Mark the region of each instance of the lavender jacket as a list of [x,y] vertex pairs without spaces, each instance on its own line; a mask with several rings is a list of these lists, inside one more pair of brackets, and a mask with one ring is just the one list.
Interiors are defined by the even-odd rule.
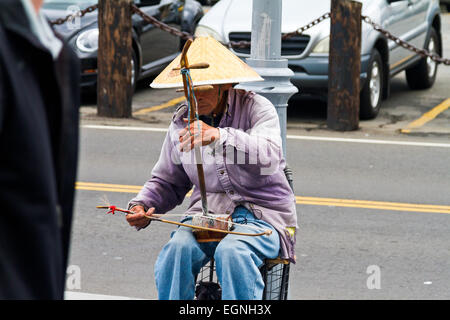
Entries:
[[[271,224],[279,232],[281,247],[280,256],[295,263],[295,246],[297,223],[295,197],[284,174],[285,161],[282,154],[282,146],[278,116],[272,103],[260,95],[242,90],[230,89],[228,93],[228,104],[219,124],[220,140],[215,143],[202,147],[203,162],[206,184],[208,211],[213,214],[231,214],[237,205],[242,205],[253,212],[255,216]],[[182,119],[187,117],[188,107],[184,104],[179,107],[174,115],[164,142],[159,160],[152,171],[152,175],[135,198],[130,201],[129,206],[137,204],[143,205],[146,209],[154,207],[156,212],[165,213],[182,203],[187,193],[194,187],[186,214],[195,214],[202,211],[196,164],[194,158],[194,152],[180,152],[179,147],[179,137],[178,132],[186,126]]]

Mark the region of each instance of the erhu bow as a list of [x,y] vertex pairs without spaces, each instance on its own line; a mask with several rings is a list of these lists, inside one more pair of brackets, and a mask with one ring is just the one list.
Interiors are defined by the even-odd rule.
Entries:
[[[262,232],[258,233],[246,233],[236,232],[228,230],[218,229],[213,228],[194,225],[163,219],[159,218],[164,214],[153,214],[151,215],[143,215],[147,218],[153,221],[157,221],[161,222],[175,225],[179,226],[183,226],[205,231],[229,234],[248,236],[256,236],[269,235],[273,232],[268,229]],[[128,214],[135,214],[135,212],[114,206],[96,206],[97,209],[108,209],[107,214],[115,214],[115,212],[120,212]],[[218,219],[214,217],[208,216],[207,220],[208,219],[216,220]],[[231,221],[227,221],[227,223],[232,224],[237,224]],[[254,228],[256,229],[263,230],[260,228]],[[249,228],[251,226],[245,226]]]

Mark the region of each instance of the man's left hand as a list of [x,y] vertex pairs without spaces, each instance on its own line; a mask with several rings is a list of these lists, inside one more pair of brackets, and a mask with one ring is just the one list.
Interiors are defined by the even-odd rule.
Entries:
[[[199,145],[202,146],[208,145],[220,138],[220,133],[219,129],[208,125],[200,120],[196,120],[185,128],[179,131],[180,151],[187,152]],[[182,119],[187,123],[188,123],[188,119]],[[200,125],[200,131],[198,130]]]

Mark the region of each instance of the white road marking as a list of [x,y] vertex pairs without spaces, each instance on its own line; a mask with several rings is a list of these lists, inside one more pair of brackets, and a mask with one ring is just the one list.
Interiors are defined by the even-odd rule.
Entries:
[[120,126],[115,126],[95,125],[83,125],[80,127],[90,129],[110,130],[114,130],[133,131],[144,131],[157,132],[161,132],[165,133],[169,130],[166,128],[162,128],[142,127]]
[[287,139],[304,140],[322,141],[333,142],[344,142],[353,143],[374,144],[397,145],[409,146],[432,147],[450,148],[450,144],[446,143],[433,143],[413,141],[386,140],[366,139],[339,138],[331,137],[306,136],[305,136],[287,135]]
[[145,299],[120,296],[107,295],[99,294],[95,294],[82,292],[74,291],[65,291],[65,295],[64,299],[67,300],[143,300]]
[[[293,140],[321,141],[328,142],[360,143],[365,144],[397,145],[407,146],[424,147],[429,147],[450,148],[450,143],[435,143],[427,142],[411,141],[389,140],[365,139],[342,138],[330,137],[311,136],[291,135],[287,135],[286,138]],[[83,125],[82,128],[90,129],[111,130],[139,131],[157,132],[165,133],[169,130],[166,128],[144,127],[118,126],[92,125]]]

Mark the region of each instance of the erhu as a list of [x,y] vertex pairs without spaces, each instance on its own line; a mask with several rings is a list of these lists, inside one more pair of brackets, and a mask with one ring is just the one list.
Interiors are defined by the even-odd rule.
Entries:
[[[263,232],[255,233],[244,233],[231,231],[233,223],[231,219],[231,215],[217,214],[212,215],[208,213],[208,207],[201,149],[201,145],[194,145],[194,153],[197,169],[202,207],[202,214],[193,215],[192,224],[183,223],[162,219],[160,214],[145,215],[148,219],[180,226],[191,227],[198,242],[208,242],[219,241],[229,234],[249,236],[256,236],[269,235],[273,232],[269,229],[265,230],[249,226],[245,227],[258,229]],[[190,69],[204,69],[209,67],[209,63],[198,63],[190,65],[187,57],[187,53],[193,40],[188,39],[182,50],[180,61],[180,67],[172,69],[175,71],[180,71],[182,76],[184,91],[188,106],[188,127],[192,123],[199,120],[197,105],[194,90],[199,91],[214,89],[211,85],[194,86],[190,74]],[[108,205],[106,206],[96,206],[100,209],[109,209],[108,213],[122,212],[128,214],[132,214],[135,212]],[[194,134],[202,134],[200,130],[196,133],[194,129]]]
[[[195,160],[196,162],[202,206],[202,215],[193,215],[192,225],[196,226],[205,227],[220,230],[230,231],[231,227],[231,215],[216,215],[212,216],[208,214],[208,208],[204,173],[201,149],[201,145],[194,145]],[[209,63],[201,63],[190,65],[188,61],[187,53],[192,42],[189,38],[184,46],[181,54],[180,63],[180,70],[183,81],[184,93],[187,100],[188,108],[188,126],[196,120],[200,126],[196,99],[194,90],[210,90],[214,87],[210,85],[194,87],[192,81],[190,74],[190,69],[204,69],[209,67]],[[194,234],[198,242],[206,242],[219,241],[227,234],[221,232],[199,229],[193,229]],[[201,134],[201,129],[196,133],[194,129],[194,134]]]

